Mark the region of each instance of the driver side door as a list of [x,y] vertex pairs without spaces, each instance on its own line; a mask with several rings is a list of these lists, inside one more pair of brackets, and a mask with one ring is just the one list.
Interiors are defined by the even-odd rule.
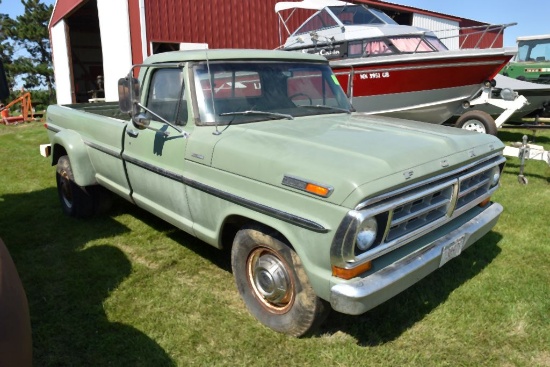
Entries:
[[146,116],[150,119],[149,129],[138,129],[130,123],[126,131],[123,156],[132,193],[132,198],[137,205],[151,212],[178,227],[188,232],[192,232],[192,222],[183,178],[185,173],[185,162],[184,157],[187,144],[186,136],[163,122],[162,118],[183,129],[187,123],[187,101],[184,82],[184,68],[159,68],[153,70],[148,88],[148,92],[145,105],[152,112],[146,112]]

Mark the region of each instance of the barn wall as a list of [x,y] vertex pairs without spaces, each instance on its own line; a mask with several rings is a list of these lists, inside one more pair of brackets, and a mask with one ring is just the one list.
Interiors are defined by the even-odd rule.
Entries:
[[459,49],[459,26],[458,22],[446,19],[433,17],[428,15],[415,13],[413,16],[413,26],[429,29],[435,33],[450,50],[455,50]]
[[461,44],[463,44],[462,48],[496,48],[503,47],[503,32],[501,32],[499,28],[492,28],[487,32],[485,32],[485,27],[480,23],[466,20],[462,20],[460,25],[462,28],[460,33],[461,37]]
[[[278,25],[278,18],[273,10],[278,0],[208,0],[196,1],[174,0],[145,0],[145,9],[147,21],[147,37],[150,42],[197,43],[207,43],[210,48],[254,48],[273,49],[279,46]],[[306,18],[298,16],[293,18],[294,29]]]

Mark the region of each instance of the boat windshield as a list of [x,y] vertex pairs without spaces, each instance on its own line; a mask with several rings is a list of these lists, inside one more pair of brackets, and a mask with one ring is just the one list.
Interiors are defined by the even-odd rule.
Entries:
[[311,17],[294,32],[294,35],[312,32],[334,27],[339,27],[343,25],[374,25],[391,24],[396,25],[397,23],[383,12],[375,9],[371,9],[361,5],[348,5],[344,6],[333,6],[320,10]]
[[340,6],[328,7],[332,12],[340,21],[343,25],[362,25],[385,24],[391,24],[396,25],[397,23],[383,12],[375,9],[371,9],[364,6],[360,6]]
[[216,124],[220,125],[235,124],[278,119],[293,119],[294,117],[335,113],[349,113],[352,107],[328,64],[318,63],[269,61],[245,62],[218,62],[212,61],[196,64],[193,68],[195,89],[199,112],[200,124],[212,125]]

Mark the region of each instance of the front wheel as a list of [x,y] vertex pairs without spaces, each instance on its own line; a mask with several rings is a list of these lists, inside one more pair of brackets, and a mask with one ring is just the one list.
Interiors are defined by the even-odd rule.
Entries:
[[324,301],[317,297],[309,281],[299,257],[276,233],[269,233],[261,228],[249,227],[239,231],[234,240],[231,257],[232,263],[232,269],[238,290],[248,309],[256,319],[266,326],[278,332],[298,337],[303,335],[313,330],[324,320],[330,309]]
[[483,111],[473,110],[466,112],[459,117],[455,124],[455,127],[464,129],[493,135],[497,136],[497,128],[494,119],[487,113]]

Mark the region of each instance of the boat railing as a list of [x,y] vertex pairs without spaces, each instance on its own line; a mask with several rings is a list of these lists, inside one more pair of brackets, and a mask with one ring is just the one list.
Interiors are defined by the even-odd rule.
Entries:
[[[506,28],[517,25],[517,23],[509,23],[505,24],[491,24],[467,27],[462,27],[458,28],[459,33],[451,36],[437,36],[441,40],[452,39],[457,37],[462,39],[459,46],[460,49],[468,48],[479,49],[483,44],[483,48],[493,48],[496,42],[503,33]],[[452,29],[438,30],[426,32],[436,34],[446,32],[454,31],[458,30],[454,28]],[[492,37],[492,41],[489,46],[487,46],[481,42],[488,37]],[[474,38],[475,43],[472,47],[468,46],[468,41],[472,40]]]
[[[417,33],[410,33],[409,36],[414,35],[419,35],[420,37],[416,46],[416,47],[412,53],[417,53],[422,43],[425,42],[432,44],[433,41],[427,37],[435,35],[439,41],[448,40],[457,38],[462,39],[459,45],[459,49],[478,49],[482,46],[482,48],[493,48],[496,42],[507,27],[517,25],[517,23],[508,23],[506,24],[491,24],[467,27],[453,28],[438,30],[431,30],[421,31]],[[438,36],[438,33],[458,32],[458,34],[447,36]],[[488,45],[481,42],[488,37],[492,37],[492,42]],[[467,42],[473,38],[476,43],[472,46],[468,46]]]

